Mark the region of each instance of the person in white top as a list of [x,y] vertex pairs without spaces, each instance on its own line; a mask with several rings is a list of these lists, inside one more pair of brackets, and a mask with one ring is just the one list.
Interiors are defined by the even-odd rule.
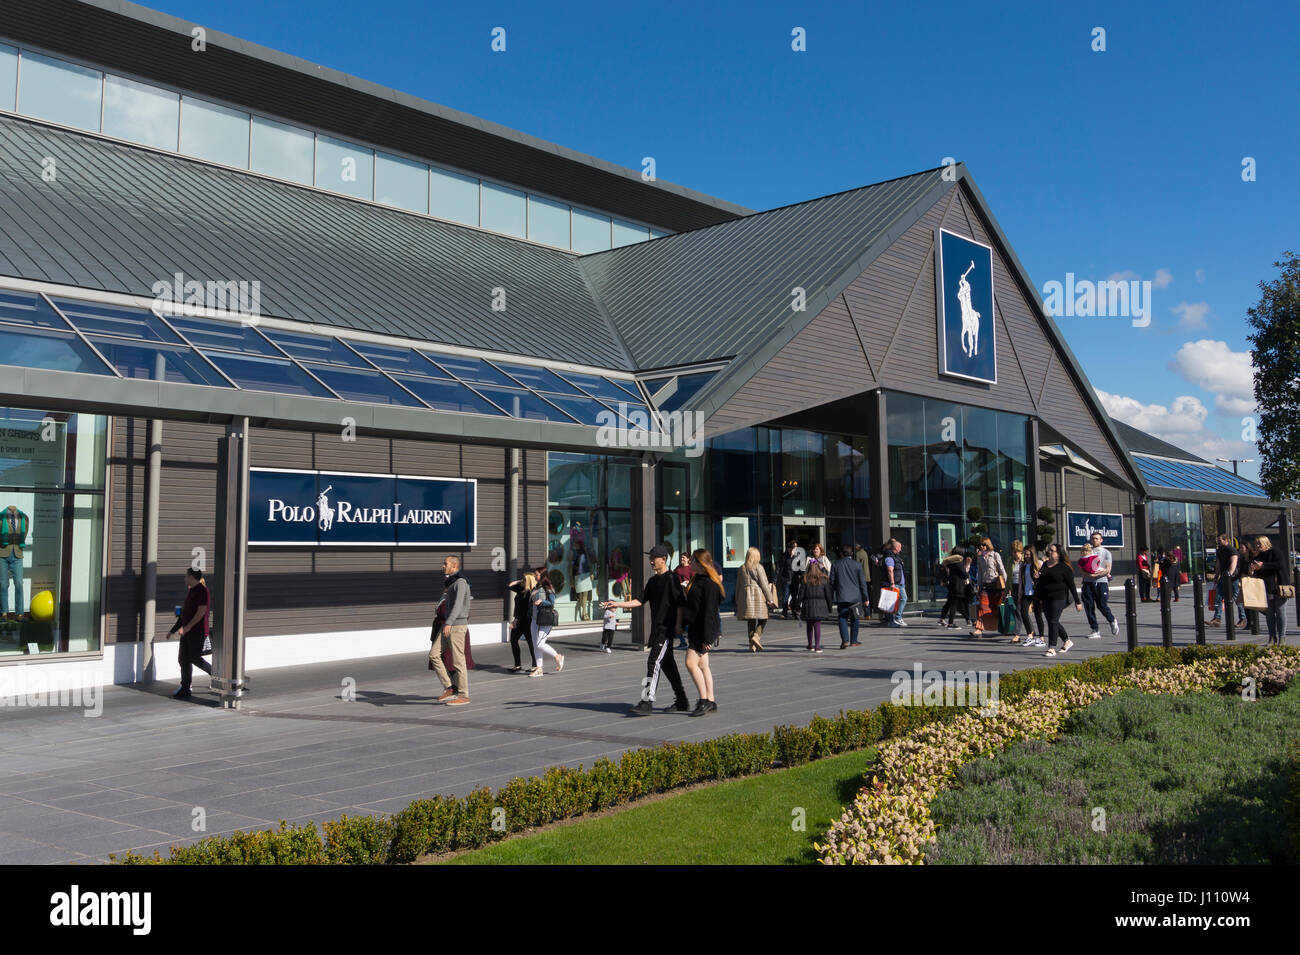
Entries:
[[1096,559],[1090,572],[1086,572],[1081,595],[1086,617],[1090,628],[1089,639],[1100,638],[1096,609],[1099,609],[1104,617],[1109,623],[1113,637],[1120,633],[1117,621],[1109,606],[1109,587],[1108,583],[1112,573],[1113,563],[1111,554],[1102,544],[1103,538],[1099,532],[1093,532],[1090,538],[1093,555]]

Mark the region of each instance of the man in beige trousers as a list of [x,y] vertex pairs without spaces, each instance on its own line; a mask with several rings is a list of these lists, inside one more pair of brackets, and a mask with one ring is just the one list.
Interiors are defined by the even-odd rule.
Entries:
[[[460,574],[460,558],[449,554],[443,562],[446,610],[445,622],[441,631],[434,639],[430,654],[435,672],[444,689],[437,702],[452,706],[468,704],[468,670],[465,651],[465,644],[468,630],[471,595],[469,584]],[[442,659],[443,641],[449,641],[453,662],[458,679],[455,687]]]

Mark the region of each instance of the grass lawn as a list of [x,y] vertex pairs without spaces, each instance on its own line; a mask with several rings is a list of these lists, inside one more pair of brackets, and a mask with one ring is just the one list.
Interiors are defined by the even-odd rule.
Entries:
[[[1172,696],[1125,692],[1072,714],[1057,742],[1027,741],[993,758],[975,760],[958,773],[958,788],[941,793],[932,805],[939,841],[926,862],[960,864],[1014,863],[1227,864],[1287,862],[1288,839],[1282,803],[1287,791],[1285,767],[1288,743],[1300,733],[1300,680],[1280,694],[1247,703],[1237,696],[1208,693]],[[1104,811],[1104,832],[1094,828],[1099,809]]]
[[[812,842],[823,838],[831,822],[853,798],[863,782],[863,774],[875,751],[869,750],[832,757],[800,767],[705,787],[594,819],[569,823],[541,833],[513,838],[450,860],[453,864],[810,864],[817,861]],[[804,831],[793,829],[796,806],[804,809]]]

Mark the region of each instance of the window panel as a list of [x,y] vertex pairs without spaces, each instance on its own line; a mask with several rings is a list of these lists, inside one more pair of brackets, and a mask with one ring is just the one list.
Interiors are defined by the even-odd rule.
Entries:
[[297,359],[326,362],[368,369],[364,361],[336,339],[329,337],[305,334],[267,328],[265,334],[291,356]]
[[316,136],[316,161],[315,184],[319,187],[358,198],[373,199],[374,151],[352,143],[322,135]]
[[0,43],[0,109],[15,111],[16,103],[17,76],[18,64],[18,53],[17,48]]
[[75,326],[84,333],[106,334],[178,345],[183,345],[182,340],[151,312],[145,310],[64,299],[53,299],[54,303]]
[[37,327],[22,329],[10,326],[0,326],[0,364],[39,369],[109,375],[113,374],[94,353],[71,332],[63,332]]
[[503,412],[461,383],[453,381],[398,375],[396,379],[436,410],[450,412],[479,414],[501,416]]
[[565,423],[574,423],[568,416],[533,393],[519,389],[484,386],[475,386],[477,390],[507,412],[511,417],[553,421]]
[[105,358],[123,377],[177,383],[229,387],[227,382],[193,350],[184,345],[176,346],[138,342],[129,342],[98,335],[89,335],[88,338]]
[[611,246],[611,226],[609,217],[574,207],[572,211],[572,250],[584,254],[608,250]]
[[[709,372],[701,374],[677,376],[677,383],[676,390],[669,396],[658,403],[657,407],[664,412],[669,412],[683,408],[706,385],[713,379],[715,373]],[[666,384],[668,379],[660,379],[649,386],[652,392]]]
[[382,374],[373,370],[358,370],[314,363],[306,366],[331,389],[345,399],[364,402],[415,407],[422,407],[419,401],[404,391]]
[[251,170],[302,184],[310,185],[313,181],[314,155],[314,136],[305,130],[253,115],[251,127]]
[[456,377],[473,384],[488,384],[517,387],[516,383],[496,368],[479,359],[439,355],[431,356],[436,363]]
[[86,130],[98,131],[100,127],[102,76],[101,72],[24,50],[21,56],[21,76],[18,111],[31,116]]
[[415,212],[425,213],[429,212],[429,167],[424,164],[379,152],[375,159],[375,199],[380,202]]
[[650,230],[650,239],[662,238],[672,233],[669,232],[652,228]]
[[568,249],[570,245],[570,207],[566,204],[530,195],[528,199],[528,239]]
[[9,291],[0,291],[0,322],[10,322],[70,332],[69,326],[63,319],[42,297],[32,293]]
[[484,228],[523,238],[526,234],[526,210],[525,193],[499,185],[483,182],[482,189],[481,225]]
[[220,367],[222,371],[242,388],[302,396],[327,398],[334,396],[298,366],[287,360],[215,351],[203,353]]
[[581,394],[578,389],[546,368],[499,362],[494,362],[495,365],[528,388],[543,391],[574,395]]
[[430,213],[439,217],[475,226],[479,225],[480,214],[479,203],[479,181],[475,178],[431,166],[430,179]]
[[106,73],[104,84],[103,133],[161,149],[176,151],[178,144],[179,94]]
[[614,248],[647,241],[649,237],[648,227],[640,226],[633,223],[612,219],[612,240]]
[[444,378],[449,377],[445,371],[434,364],[422,354],[411,348],[390,346],[358,341],[349,343],[359,352],[385,371],[397,373],[408,373],[429,377]]
[[250,117],[248,113],[183,96],[181,110],[180,153],[241,168],[249,168]]
[[176,316],[168,319],[193,345],[206,349],[216,348],[269,357],[281,358],[280,353],[252,327],[240,324]]
[[548,394],[546,400],[557,405],[580,423],[594,427],[614,425],[619,420],[616,414],[594,399],[586,397]]
[[[632,394],[613,380],[606,377],[566,371],[558,373],[564,378],[588,393],[605,401],[614,403],[625,402],[630,399],[640,401],[640,396]],[[635,389],[635,384],[631,382],[620,382],[627,388]]]

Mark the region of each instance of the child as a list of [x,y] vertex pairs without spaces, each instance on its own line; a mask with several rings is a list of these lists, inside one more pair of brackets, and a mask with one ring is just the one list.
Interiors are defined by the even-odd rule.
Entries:
[[617,611],[611,607],[607,607],[604,612],[603,619],[602,640],[600,649],[607,653],[612,653],[612,647],[615,633],[617,626]]
[[1096,566],[1099,559],[1098,555],[1093,554],[1093,550],[1090,543],[1085,543],[1081,549],[1081,555],[1078,563],[1081,570],[1085,575],[1091,575],[1096,572]]

